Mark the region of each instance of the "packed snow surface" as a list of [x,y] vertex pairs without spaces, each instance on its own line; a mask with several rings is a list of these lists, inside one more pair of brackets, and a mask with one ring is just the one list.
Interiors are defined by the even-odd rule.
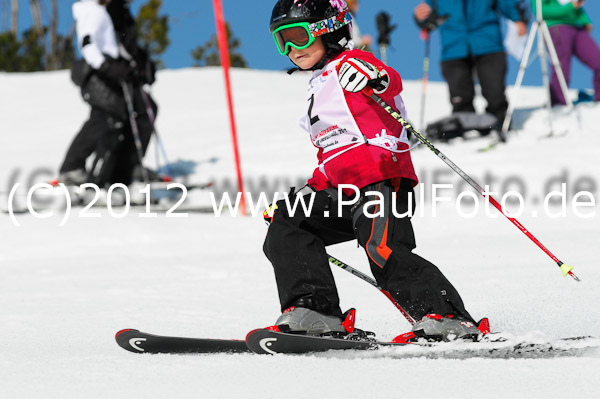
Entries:
[[[262,217],[216,216],[212,211],[179,217],[140,217],[141,209],[132,209],[123,217],[100,206],[97,217],[84,217],[76,208],[65,222],[60,211],[43,220],[30,214],[0,215],[3,248],[0,252],[0,395],[4,398],[264,398],[350,398],[405,397],[558,398],[595,397],[599,389],[600,354],[596,351],[583,356],[545,359],[452,359],[404,358],[401,352],[329,353],[311,356],[207,355],[200,356],[136,355],[117,347],[113,335],[123,328],[134,328],[156,334],[221,338],[243,338],[251,329],[272,324],[280,312],[272,269],[261,249],[266,229]],[[474,318],[489,317],[493,330],[540,340],[583,335],[600,336],[598,247],[599,243],[600,105],[579,104],[575,113],[556,108],[551,121],[543,105],[545,96],[540,88],[524,87],[516,98],[515,130],[508,143],[487,152],[477,151],[493,140],[493,136],[436,144],[442,152],[482,185],[487,184],[499,199],[512,190],[524,196],[523,213],[516,218],[560,259],[573,266],[582,283],[563,276],[554,262],[493,208],[486,213],[483,201],[474,217],[469,194],[460,197],[465,209],[455,207],[461,192],[475,193],[426,147],[413,150],[412,158],[423,185],[416,190],[422,201],[413,220],[420,255],[437,264],[458,289]],[[0,74],[0,181],[2,209],[7,209],[7,196],[16,183],[21,183],[13,201],[24,202],[28,186],[54,178],[70,141],[89,114],[66,71],[34,74]],[[305,89],[309,75],[234,69],[232,76],[239,146],[247,192],[284,190],[309,176],[316,165],[316,150],[296,123],[306,108]],[[206,68],[160,72],[152,94],[161,106],[157,127],[171,162],[197,163],[188,183],[214,182],[215,192],[236,186],[236,176],[221,70]],[[341,269],[334,270],[343,308],[358,308],[357,327],[378,332],[379,339],[390,339],[411,327],[389,301],[375,289]],[[450,113],[445,84],[430,82],[427,91],[426,120],[433,121]],[[368,274],[366,256],[352,242],[329,248],[331,254]],[[404,95],[411,121],[418,124],[422,82],[405,82]],[[544,210],[544,198],[549,192],[562,190],[561,183],[566,183],[563,202]],[[452,184],[454,188],[438,190],[450,200],[433,206],[432,183]],[[189,205],[210,206],[209,190],[189,195]],[[157,166],[154,143],[146,156],[147,166]],[[507,208],[516,211],[519,203],[506,199]]]

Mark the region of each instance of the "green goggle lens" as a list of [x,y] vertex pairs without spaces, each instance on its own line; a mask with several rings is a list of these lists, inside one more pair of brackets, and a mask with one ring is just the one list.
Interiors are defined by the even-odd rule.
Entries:
[[303,22],[280,26],[272,33],[277,46],[278,50],[281,55],[288,55],[291,50],[290,46],[300,50],[307,48],[315,41],[315,37],[311,33],[309,29],[309,23]]

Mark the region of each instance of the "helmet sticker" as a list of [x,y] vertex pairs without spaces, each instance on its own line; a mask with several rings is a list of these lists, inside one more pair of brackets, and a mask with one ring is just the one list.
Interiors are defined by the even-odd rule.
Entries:
[[[348,8],[345,0],[329,0],[331,6],[337,8],[338,11],[341,12]],[[301,7],[305,5],[309,0],[294,0],[294,4],[298,4],[298,7]]]
[[346,12],[337,15],[331,18],[313,23],[309,25],[309,29],[313,37],[324,35],[335,31],[348,24],[353,20],[349,12],[346,9]]
[[346,8],[347,10],[347,5],[345,0],[330,0],[330,2],[331,6],[335,7],[340,11],[338,12],[343,12]]

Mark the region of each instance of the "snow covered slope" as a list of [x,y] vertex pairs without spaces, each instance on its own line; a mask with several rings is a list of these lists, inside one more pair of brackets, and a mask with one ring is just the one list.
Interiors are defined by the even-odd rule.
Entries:
[[[327,397],[451,397],[516,398],[593,397],[598,391],[598,356],[537,360],[447,360],[382,358],[376,354],[265,357],[246,355],[192,356],[138,356],[123,351],[114,342],[115,331],[130,327],[158,334],[242,338],[251,329],[272,323],[280,312],[271,266],[261,252],[266,228],[261,219],[189,213],[185,218],[141,218],[136,210],[121,218],[112,217],[105,208],[97,218],[82,218],[76,211],[61,228],[59,212],[46,220],[18,214],[19,227],[5,214],[0,215],[2,246],[0,260],[0,393],[9,398],[203,397],[217,398],[281,396],[286,398]],[[482,208],[471,219],[464,216],[471,208],[455,209],[458,193],[471,190],[431,152],[423,148],[413,151],[413,160],[423,184],[423,203],[413,220],[420,254],[438,265],[458,289],[474,317],[489,316],[493,330],[524,336],[557,338],[578,335],[600,336],[597,252],[599,241],[600,105],[581,104],[573,115],[555,109],[554,138],[542,138],[549,133],[548,114],[540,107],[544,98],[539,88],[523,88],[518,99],[514,134],[508,143],[486,153],[477,151],[492,139],[484,138],[438,145],[442,152],[478,181],[503,195],[516,190],[524,196],[523,214],[516,218],[562,260],[574,266],[581,283],[562,277],[557,266],[505,218]],[[65,72],[31,74],[0,74],[0,187],[2,203],[15,182],[26,188],[54,176],[70,141],[87,117],[88,110]],[[309,176],[316,163],[315,150],[295,122],[304,109],[306,75],[236,69],[232,74],[242,164],[248,191],[273,190]],[[215,181],[216,191],[236,182],[221,71],[208,68],[160,72],[153,93],[161,108],[157,125],[170,159],[199,162],[190,182]],[[376,331],[382,339],[389,339],[411,327],[381,293],[342,270],[334,270],[344,308],[357,307],[359,327]],[[449,114],[446,87],[440,83],[429,83],[426,119],[432,120]],[[368,274],[366,258],[353,242],[330,248],[331,253]],[[561,189],[560,182],[566,182],[566,215],[554,218],[560,210],[552,206],[550,216],[543,210],[545,194]],[[405,99],[411,121],[419,118],[421,82],[405,82]],[[580,191],[592,192],[597,205],[573,210],[573,196]],[[439,191],[451,200],[432,206],[432,183],[452,183],[454,188]],[[149,166],[155,165],[153,147],[146,158]]]

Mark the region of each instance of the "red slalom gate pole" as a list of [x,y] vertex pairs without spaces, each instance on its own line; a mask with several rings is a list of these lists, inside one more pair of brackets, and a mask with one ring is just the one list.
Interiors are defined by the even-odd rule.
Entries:
[[238,183],[238,190],[241,194],[240,207],[241,215],[247,216],[246,205],[240,161],[234,111],[229,73],[230,61],[225,23],[223,9],[221,0],[213,0],[213,6],[214,10],[221,63],[224,75],[226,87],[226,93],[229,111],[229,115],[231,131],[235,160]]

